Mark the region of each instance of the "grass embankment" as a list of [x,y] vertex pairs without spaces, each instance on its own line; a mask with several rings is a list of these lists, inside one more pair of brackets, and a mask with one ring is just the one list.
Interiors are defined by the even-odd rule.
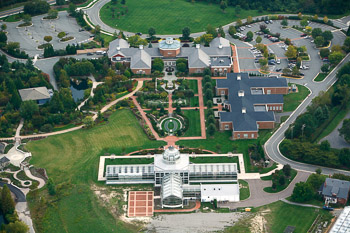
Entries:
[[[284,96],[284,102],[283,111],[286,112],[294,111],[300,104],[309,94],[310,93],[309,89],[302,85],[296,84],[298,91],[297,93],[290,93]],[[291,85],[290,83],[289,85]]]
[[[133,114],[128,110],[118,110],[110,116],[108,123],[100,126],[96,126],[91,129],[86,129],[49,137],[45,139],[37,141],[32,141],[27,144],[26,148],[31,151],[33,156],[30,162],[36,166],[46,168],[48,176],[53,179],[57,187],[61,186],[61,192],[65,193],[56,199],[48,195],[45,188],[29,196],[28,201],[36,229],[40,232],[134,232],[138,232],[138,228],[115,219],[110,213],[108,209],[109,205],[101,204],[91,189],[93,184],[100,185],[106,187],[103,183],[96,183],[97,177],[99,159],[99,155],[106,153],[120,154],[135,151],[139,148],[156,148],[165,144],[164,142],[152,141],[147,138]],[[40,200],[41,196],[45,201]]]
[[[188,118],[189,122],[189,126],[184,135],[182,136],[184,137],[201,136],[200,117],[200,115],[199,110],[184,110],[183,112],[186,117]],[[192,146],[191,148],[193,148]]]
[[[254,213],[261,214],[266,221],[265,228],[266,226],[266,232],[284,232],[287,226],[294,226],[295,228],[294,233],[304,233],[308,231],[318,215],[322,216],[322,222],[326,221],[330,222],[332,216],[329,212],[322,210],[314,208],[298,206],[288,204],[280,201],[274,203],[251,210]],[[233,226],[225,229],[224,233],[247,233],[251,232],[250,228],[252,224],[252,220],[255,215],[251,215],[253,216],[246,218],[239,221]]]
[[[282,191],[289,186],[289,185],[293,180],[297,174],[297,171],[293,169],[292,168],[290,178],[286,178],[285,183],[286,184],[280,185],[277,180],[277,184],[276,189],[272,189],[272,187],[265,187],[264,190],[265,192],[272,193],[276,193]],[[268,176],[260,179],[264,180],[271,180],[272,178],[272,176]],[[283,174],[283,171],[281,170],[278,171],[280,172],[278,173]]]
[[[205,31],[208,24],[217,27],[221,25],[225,25],[238,19],[235,8],[231,6],[225,9],[225,13],[221,11],[219,4],[210,4],[202,2],[197,2],[191,3],[185,0],[177,0],[173,1],[169,0],[159,0],[155,5],[153,0],[145,0],[141,1],[135,0],[127,0],[125,6],[118,1],[118,4],[113,5],[111,2],[103,6],[100,11],[101,20],[112,27],[131,32],[141,32],[147,35],[149,27],[155,27],[157,34],[181,34],[184,27],[189,26],[192,32],[196,32]],[[266,12],[258,13],[258,10],[244,10],[242,9],[239,14],[241,19],[247,18],[249,16],[263,15],[268,13]],[[112,9],[115,9],[115,15],[113,19]]]
[[315,79],[314,80],[314,81],[319,82],[323,81],[326,77],[328,74],[329,73],[319,73]]
[[240,199],[241,201],[244,200],[248,199],[250,197],[250,193],[249,186],[248,182],[247,182],[243,180],[239,180],[240,190],[239,189],[240,193]]

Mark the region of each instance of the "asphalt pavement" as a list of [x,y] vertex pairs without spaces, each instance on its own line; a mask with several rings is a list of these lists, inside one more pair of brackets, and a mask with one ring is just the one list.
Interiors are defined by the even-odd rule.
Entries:
[[0,186],[2,187],[6,184],[9,188],[12,193],[16,196],[16,201],[19,202],[26,202],[26,199],[24,194],[21,190],[14,186],[10,184],[5,183],[0,181]]

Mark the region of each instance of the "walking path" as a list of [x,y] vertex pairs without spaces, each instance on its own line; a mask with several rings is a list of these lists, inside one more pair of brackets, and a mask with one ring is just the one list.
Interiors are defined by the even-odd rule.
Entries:
[[24,170],[24,171],[28,178],[33,179],[31,180],[35,180],[39,182],[39,184],[37,188],[38,189],[42,188],[45,184],[45,181],[41,178],[37,177],[33,175],[32,174],[29,168],[25,167]]
[[190,209],[162,209],[154,210],[155,213],[169,213],[174,212],[172,213],[183,212],[192,212],[200,208],[201,204],[202,203],[198,200],[196,200],[196,204],[195,207],[194,207]]
[[169,94],[168,97],[168,102],[169,106],[168,109],[168,113],[171,114],[173,113],[173,109],[172,104],[173,103],[172,98],[172,94]]
[[235,73],[239,73],[240,71],[239,62],[238,57],[237,50],[236,46],[231,44],[232,54],[233,68],[233,72]]
[[299,206],[307,207],[318,208],[320,209],[321,207],[315,205],[307,204],[298,203],[289,201],[285,199],[281,199],[281,201],[282,201],[289,204]]
[[105,83],[103,82],[96,82],[96,81],[93,75],[91,75],[88,77],[92,82],[92,87],[90,92],[90,96],[83,101],[77,108],[77,110],[80,110],[85,104],[89,99],[90,97],[94,97],[94,91],[98,85]]

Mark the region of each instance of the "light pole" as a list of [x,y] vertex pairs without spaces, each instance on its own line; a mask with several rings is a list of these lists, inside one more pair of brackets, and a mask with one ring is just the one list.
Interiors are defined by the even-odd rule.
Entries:
[[293,139],[293,130],[295,126],[293,124],[291,127],[291,139]]
[[306,125],[304,123],[302,126],[302,139],[303,137],[303,132]]

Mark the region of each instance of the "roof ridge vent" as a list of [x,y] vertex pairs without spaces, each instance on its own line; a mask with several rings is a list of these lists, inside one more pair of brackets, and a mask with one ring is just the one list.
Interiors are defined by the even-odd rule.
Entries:
[[218,49],[222,49],[223,47],[224,46],[220,43],[218,47],[220,48]]
[[246,112],[246,107],[242,107],[242,114],[245,114]]
[[199,49],[200,48],[200,44],[196,44],[196,49]]
[[241,75],[239,74],[237,74],[237,80],[241,80]]
[[238,93],[239,98],[240,97],[244,97],[244,90],[239,90]]

